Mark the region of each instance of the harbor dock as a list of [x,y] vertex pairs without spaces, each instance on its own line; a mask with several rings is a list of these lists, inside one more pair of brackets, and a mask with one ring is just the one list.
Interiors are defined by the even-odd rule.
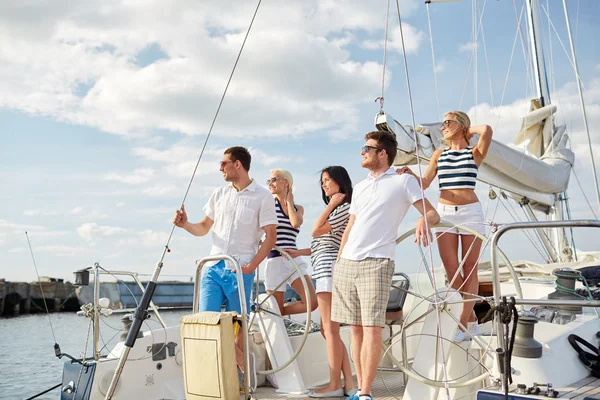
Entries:
[[61,279],[49,278],[43,278],[38,282],[9,282],[0,280],[0,316],[5,317],[12,317],[24,314],[46,312],[46,306],[49,312],[66,311],[78,311],[79,305],[76,294],[76,287],[69,282],[65,282]]

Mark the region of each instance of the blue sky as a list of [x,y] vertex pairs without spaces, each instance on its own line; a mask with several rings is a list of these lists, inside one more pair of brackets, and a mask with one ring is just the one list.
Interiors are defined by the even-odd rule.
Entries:
[[[254,2],[223,1],[206,4],[192,1],[163,2],[156,0],[138,4],[121,1],[104,2],[101,7],[76,1],[11,3],[0,7],[0,130],[3,140],[0,169],[0,252],[3,256],[0,276],[10,280],[34,280],[35,273],[24,232],[28,230],[40,274],[70,279],[73,271],[98,261],[106,268],[151,274],[170,232],[172,215],[179,206],[255,5]],[[223,182],[217,166],[223,150],[231,145],[249,146],[254,157],[250,175],[262,184],[272,168],[287,168],[294,174],[296,199],[308,211],[298,244],[308,246],[310,228],[322,209],[317,171],[328,165],[345,165],[356,183],[367,175],[360,167],[359,150],[379,108],[373,100],[381,94],[385,1],[281,1],[264,0],[185,206],[193,220],[199,220],[209,193]],[[443,3],[430,5],[441,112],[455,108],[468,111],[475,123],[491,124],[499,141],[512,142],[533,92],[521,40],[517,41],[504,98],[500,103],[523,0],[478,2],[486,44],[480,34],[477,47],[477,92],[472,67],[467,74],[471,53],[472,2]],[[570,52],[561,3],[542,1],[541,14],[548,60],[552,59],[551,79],[552,101],[559,105],[557,120],[568,125],[576,161],[575,171],[594,210],[598,214],[591,174],[591,167],[572,67],[558,37]],[[439,121],[426,10],[422,1],[401,0],[416,123]],[[600,60],[595,52],[600,4],[594,0],[568,1],[591,132],[597,147],[600,124]],[[403,123],[412,124],[395,10],[391,8],[384,110]],[[186,279],[193,274],[195,261],[210,250],[210,237],[196,238],[176,229],[163,270],[164,279]],[[571,178],[569,193],[574,218],[593,217],[576,180]],[[416,271],[420,257],[414,245],[398,247],[398,269]],[[517,234],[502,247],[515,258],[537,257]],[[592,234],[577,234],[577,248],[593,251]],[[498,205],[487,200],[488,187],[480,183],[478,193],[486,208]],[[510,215],[499,206],[496,222],[512,222]],[[401,229],[412,227],[417,214],[410,212]],[[426,193],[435,204],[437,188],[431,187]],[[544,12],[549,7],[551,26]]]

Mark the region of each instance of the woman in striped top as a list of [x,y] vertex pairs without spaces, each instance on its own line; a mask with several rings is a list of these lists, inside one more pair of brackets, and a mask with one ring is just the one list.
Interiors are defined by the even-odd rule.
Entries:
[[[326,206],[313,227],[311,249],[305,249],[297,251],[292,255],[310,255],[313,272],[312,277],[317,281],[315,285],[321,319],[321,331],[326,340],[326,344],[330,373],[330,381],[328,385],[320,389],[309,392],[309,397],[318,398],[350,396],[356,393],[347,351],[340,337],[339,324],[331,320],[332,286],[332,274],[334,265],[337,258],[343,234],[349,219],[349,211],[352,194],[352,184],[349,176],[345,168],[340,166],[331,166],[322,170],[320,181],[323,200]],[[341,373],[345,378],[342,386]]]
[[[307,308],[307,303],[304,289],[298,273],[291,262],[278,251],[272,250],[267,257],[265,272],[265,288],[268,293],[272,293],[277,302],[281,316],[306,312]],[[296,239],[303,221],[304,208],[294,203],[294,197],[292,193],[293,178],[289,171],[282,169],[273,169],[267,183],[269,188],[274,197],[276,212],[278,221],[277,230],[276,246],[288,251],[297,250]],[[294,260],[305,277],[309,288],[311,311],[316,310],[317,302],[314,288],[305,264],[301,257],[296,256]],[[284,293],[288,283],[300,296],[302,300],[284,306]]]
[[[421,181],[421,186],[425,191],[438,175],[440,195],[437,210],[440,215],[442,222],[465,226],[485,235],[484,217],[482,207],[474,191],[478,169],[487,153],[492,139],[492,128],[487,125],[471,126],[469,115],[459,111],[452,111],[445,114],[442,130],[445,149],[436,151],[431,158],[429,166]],[[478,285],[477,266],[482,242],[472,234],[456,227],[436,229],[439,251],[449,281],[454,280],[452,287],[460,291],[465,299],[473,298],[469,294],[478,294]],[[473,333],[477,333],[477,320],[473,310],[474,302],[465,302],[459,321]],[[460,263],[458,255],[459,240],[461,247],[461,258],[467,257],[463,265],[462,275],[458,274],[455,279]],[[467,336],[461,329],[456,336],[456,341],[466,340]],[[471,147],[470,142],[474,134],[480,135],[477,144]],[[407,166],[397,172],[406,172],[415,175]]]

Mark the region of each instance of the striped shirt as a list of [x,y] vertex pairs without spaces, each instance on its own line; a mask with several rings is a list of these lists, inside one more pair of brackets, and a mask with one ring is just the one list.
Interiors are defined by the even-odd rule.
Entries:
[[[275,198],[275,207],[277,219],[276,236],[276,246],[286,249],[297,249],[296,241],[299,231],[299,229],[292,227],[289,216],[285,214],[282,206],[277,198]],[[268,258],[278,257],[282,255],[277,251],[273,250],[269,253]],[[294,207],[297,211],[297,208],[294,204]]]
[[337,258],[338,252],[341,244],[341,240],[349,219],[349,215],[350,203],[347,202],[340,205],[333,210],[327,219],[332,228],[330,232],[314,238],[311,243],[311,262],[313,270],[312,279],[327,278],[332,277],[332,266]]
[[478,168],[475,162],[473,155],[472,146],[461,150],[453,150],[447,149],[443,151],[438,160],[437,172],[439,183],[439,190],[462,189],[475,189]]

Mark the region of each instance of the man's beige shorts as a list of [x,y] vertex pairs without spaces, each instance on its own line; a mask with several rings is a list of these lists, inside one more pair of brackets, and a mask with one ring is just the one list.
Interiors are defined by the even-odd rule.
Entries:
[[364,326],[385,326],[385,316],[394,270],[394,261],[387,258],[368,258],[358,261],[339,259],[333,269],[332,320],[341,323]]

